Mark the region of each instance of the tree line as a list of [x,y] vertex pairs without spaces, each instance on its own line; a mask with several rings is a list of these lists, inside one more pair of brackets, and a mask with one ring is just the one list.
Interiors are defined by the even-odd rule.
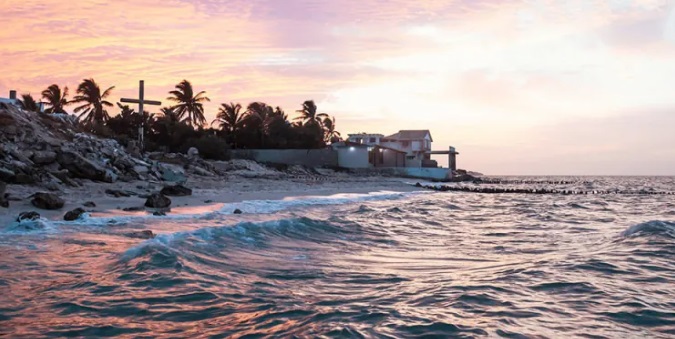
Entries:
[[[93,79],[84,79],[78,86],[74,97],[68,99],[69,92],[68,87],[61,88],[56,83],[41,92],[46,114],[66,113],[66,106],[75,105],[73,111],[77,116],[78,125],[85,131],[105,137],[115,138],[125,146],[137,139],[140,125],[144,127],[144,148],[149,151],[184,152],[191,147],[197,147],[202,155],[208,158],[222,159],[227,157],[228,149],[302,149],[323,148],[328,144],[342,139],[336,128],[335,118],[319,112],[313,100],[303,102],[296,118],[291,121],[286,113],[278,106],[274,107],[262,102],[251,102],[245,108],[239,103],[223,103],[219,105],[216,118],[209,124],[205,117],[204,103],[210,101],[205,91],[196,92],[189,81],[183,80],[170,91],[167,99],[172,105],[160,109],[159,113],[137,112],[128,105],[110,103],[108,99],[115,86],[103,90]],[[39,112],[39,103],[29,94],[23,94],[18,101],[22,109]],[[116,107],[118,115],[109,114]]]

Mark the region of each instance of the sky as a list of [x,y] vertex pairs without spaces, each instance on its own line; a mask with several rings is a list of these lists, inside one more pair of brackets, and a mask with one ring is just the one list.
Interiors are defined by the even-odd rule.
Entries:
[[314,99],[320,111],[334,116],[342,136],[359,132],[392,134],[401,129],[429,129],[434,140],[433,149],[457,148],[459,167],[488,174],[541,175],[675,175],[675,0],[430,0],[418,1],[396,0],[123,0],[109,1],[1,0],[2,25],[0,41],[0,97],[12,89],[36,95],[52,83],[70,87],[72,93],[83,78],[93,78],[103,87],[116,86],[111,99],[137,96],[138,80],[146,80],[146,98],[166,101],[167,92],[185,78],[198,90],[205,90],[212,101],[205,109],[211,122],[220,103],[262,101],[293,114],[305,100]]

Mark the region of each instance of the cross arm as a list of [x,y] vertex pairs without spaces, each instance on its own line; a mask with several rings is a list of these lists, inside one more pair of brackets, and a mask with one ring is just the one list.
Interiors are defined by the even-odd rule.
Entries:
[[[141,101],[137,99],[120,98],[120,102],[129,103],[141,103]],[[143,100],[143,104],[154,105],[161,105],[161,102],[159,101],[147,100]]]

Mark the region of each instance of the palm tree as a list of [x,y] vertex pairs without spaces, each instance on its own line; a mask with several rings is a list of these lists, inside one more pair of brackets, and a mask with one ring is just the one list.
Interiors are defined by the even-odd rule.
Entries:
[[301,110],[297,110],[301,115],[295,119],[298,120],[303,121],[305,125],[312,124],[320,123],[322,118],[328,117],[328,115],[324,113],[317,113],[317,107],[313,100],[308,100],[303,103]]
[[241,129],[244,124],[245,120],[245,115],[241,113],[242,106],[238,103],[236,104],[232,103],[228,104],[223,103],[219,109],[215,120],[211,123],[212,125],[216,122],[218,122],[221,129],[229,135],[234,134]]
[[53,84],[42,92],[42,98],[46,100],[46,104],[50,106],[49,108],[44,111],[47,113],[67,113],[64,107],[70,103],[67,99],[68,93],[68,87],[64,87],[63,92],[57,84]]
[[73,98],[72,102],[78,104],[82,104],[74,109],[75,113],[83,112],[77,117],[87,125],[98,124],[105,122],[110,119],[110,117],[105,107],[111,107],[114,105],[105,99],[106,99],[114,88],[113,86],[101,92],[99,85],[92,79],[84,79],[82,83],[78,86],[77,91],[78,95]]
[[187,121],[190,126],[194,127],[194,125],[204,125],[206,121],[204,114],[203,102],[211,100],[205,96],[206,91],[201,91],[195,95],[191,84],[188,80],[184,80],[175,86],[176,90],[170,91],[171,96],[167,99],[176,103],[171,109],[178,114],[178,117]]
[[20,99],[18,101],[20,106],[23,110],[35,112],[40,112],[40,108],[38,104],[33,97],[29,94],[22,94]]
[[327,117],[322,120],[322,123],[324,131],[324,141],[327,143],[333,142],[333,140],[339,140],[341,137],[341,133],[335,130],[336,125],[335,121],[335,117]]

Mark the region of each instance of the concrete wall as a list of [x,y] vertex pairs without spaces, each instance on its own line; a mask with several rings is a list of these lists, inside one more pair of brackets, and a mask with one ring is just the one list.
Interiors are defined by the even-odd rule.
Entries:
[[367,147],[338,147],[337,150],[338,166],[345,168],[368,168],[372,166],[369,162],[369,153]]
[[[258,162],[262,162],[292,165],[303,165],[312,167],[331,166],[338,166],[338,155],[336,151],[328,148],[324,149],[268,149],[246,150],[231,150],[232,158],[242,158],[254,160]],[[367,163],[367,154],[366,161]]]
[[409,177],[419,178],[433,180],[444,180],[451,179],[451,172],[446,168],[396,168],[395,171],[398,175]]

